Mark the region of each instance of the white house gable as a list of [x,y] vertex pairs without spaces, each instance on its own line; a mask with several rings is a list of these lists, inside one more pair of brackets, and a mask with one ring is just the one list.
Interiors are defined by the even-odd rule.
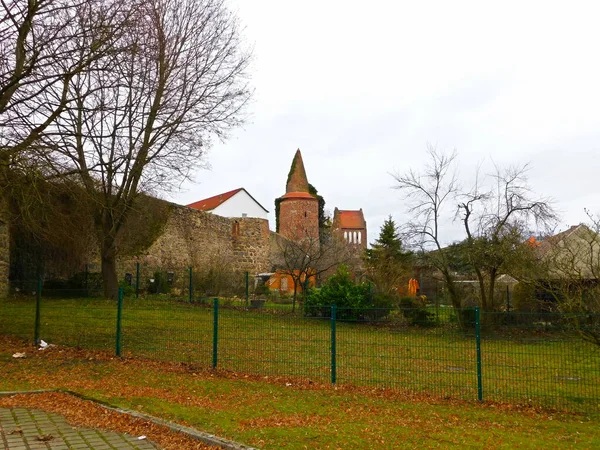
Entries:
[[213,213],[225,217],[246,217],[268,219],[268,212],[249,195],[246,191],[242,189],[237,193],[211,211]]

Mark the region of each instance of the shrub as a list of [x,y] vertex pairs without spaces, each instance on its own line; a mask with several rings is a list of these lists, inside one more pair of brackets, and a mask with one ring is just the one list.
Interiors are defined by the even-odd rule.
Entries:
[[81,272],[74,274],[70,279],[50,279],[43,282],[43,292],[46,297],[57,297],[70,298],[101,295],[102,291],[103,283],[101,274],[94,272]]
[[340,265],[333,276],[328,279],[320,288],[309,290],[304,304],[304,312],[306,316],[331,317],[331,306],[335,304],[337,308],[337,318],[341,320],[375,320],[385,317],[389,312],[391,305],[391,300],[385,296],[372,296],[368,284],[355,282],[346,266]]
[[[226,270],[216,265],[200,270],[194,272],[194,291],[199,295],[213,297],[217,296],[222,297],[245,297],[246,288],[245,287],[245,272],[233,271]],[[254,280],[250,279],[250,289]]]
[[535,288],[532,284],[520,282],[514,286],[512,296],[512,308],[517,312],[536,312],[538,309],[538,302],[536,298]]
[[263,283],[259,283],[254,289],[254,295],[260,297],[268,297],[270,292],[270,291],[269,287],[265,284]]
[[153,279],[148,281],[147,292],[153,294],[166,294],[170,293],[171,287],[168,282],[168,276],[167,272],[161,271],[155,271],[153,277]]
[[476,314],[475,307],[471,307],[467,308],[463,307],[463,308],[454,310],[455,315],[454,315],[449,318],[452,323],[457,323],[457,319],[456,315],[460,317],[460,321],[463,329],[474,329],[476,326]]
[[400,299],[400,309],[410,325],[425,327],[435,326],[435,316],[432,312],[428,311],[424,301],[422,299],[415,297],[404,297]]
[[119,283],[119,288],[123,288],[123,296],[126,297],[134,296],[135,294],[135,286],[134,286],[130,284],[125,280],[120,280]]

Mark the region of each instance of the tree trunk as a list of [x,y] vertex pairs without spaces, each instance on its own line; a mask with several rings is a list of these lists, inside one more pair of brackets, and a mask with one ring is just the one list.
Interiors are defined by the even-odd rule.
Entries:
[[112,299],[116,299],[118,295],[118,280],[116,262],[116,252],[113,245],[102,246],[101,257],[101,271],[104,289],[104,297]]
[[489,291],[488,295],[489,307],[489,311],[494,311],[495,307],[494,303],[495,295],[495,285],[497,276],[497,272],[494,268],[490,272]]
[[483,275],[480,270],[479,271],[476,267],[476,273],[479,285],[481,304],[481,310],[483,311],[487,311],[488,309],[488,301],[489,297],[486,292],[485,284],[485,280]]
[[465,326],[463,318],[463,314],[461,308],[461,299],[456,289],[456,285],[454,284],[454,280],[451,274],[447,271],[442,270],[446,284],[446,287],[450,295],[451,302],[455,311],[455,315],[460,329],[463,329]]
[[9,222],[8,203],[4,195],[4,192],[0,192],[0,299],[8,294],[9,283],[8,282],[10,263],[10,245]]
[[297,288],[298,284],[295,278],[293,276],[294,286],[293,301],[293,305],[292,312],[295,312],[295,309],[297,297]]

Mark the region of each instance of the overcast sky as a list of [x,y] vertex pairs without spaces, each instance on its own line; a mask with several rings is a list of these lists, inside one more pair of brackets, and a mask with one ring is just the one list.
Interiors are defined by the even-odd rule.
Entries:
[[[427,143],[459,154],[461,178],[467,182],[480,162],[488,173],[492,165],[532,163],[529,182],[538,195],[553,197],[562,216],[561,229],[585,220],[584,207],[600,212],[600,28],[600,2],[554,1],[451,2],[373,0],[360,2],[329,0],[228,0],[244,27],[245,41],[255,49],[251,72],[255,93],[247,125],[234,131],[226,143],[215,143],[207,157],[212,169],[198,171],[195,184],[187,184],[170,198],[177,203],[186,204],[242,186],[271,212],[270,227],[274,229],[274,199],[284,194],[286,178],[295,150],[300,147],[309,180],[326,199],[326,209],[364,209],[370,242],[376,238],[383,220],[391,213],[399,226],[406,221],[405,205],[389,173],[421,168],[427,158]],[[462,238],[448,222],[446,242]]]

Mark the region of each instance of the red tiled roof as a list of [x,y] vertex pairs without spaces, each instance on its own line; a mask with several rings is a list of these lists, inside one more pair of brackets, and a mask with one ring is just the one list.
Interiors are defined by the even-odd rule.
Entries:
[[311,199],[317,201],[318,199],[312,195],[308,193],[304,192],[289,192],[291,193],[287,193],[280,198],[284,199],[291,198],[296,198]]
[[339,228],[348,229],[360,229],[365,228],[365,221],[364,216],[362,210],[337,210],[338,216],[337,223]]
[[209,211],[214,209],[232,197],[236,194],[245,189],[239,188],[234,190],[227,192],[211,197],[186,205],[191,208],[203,211]]

